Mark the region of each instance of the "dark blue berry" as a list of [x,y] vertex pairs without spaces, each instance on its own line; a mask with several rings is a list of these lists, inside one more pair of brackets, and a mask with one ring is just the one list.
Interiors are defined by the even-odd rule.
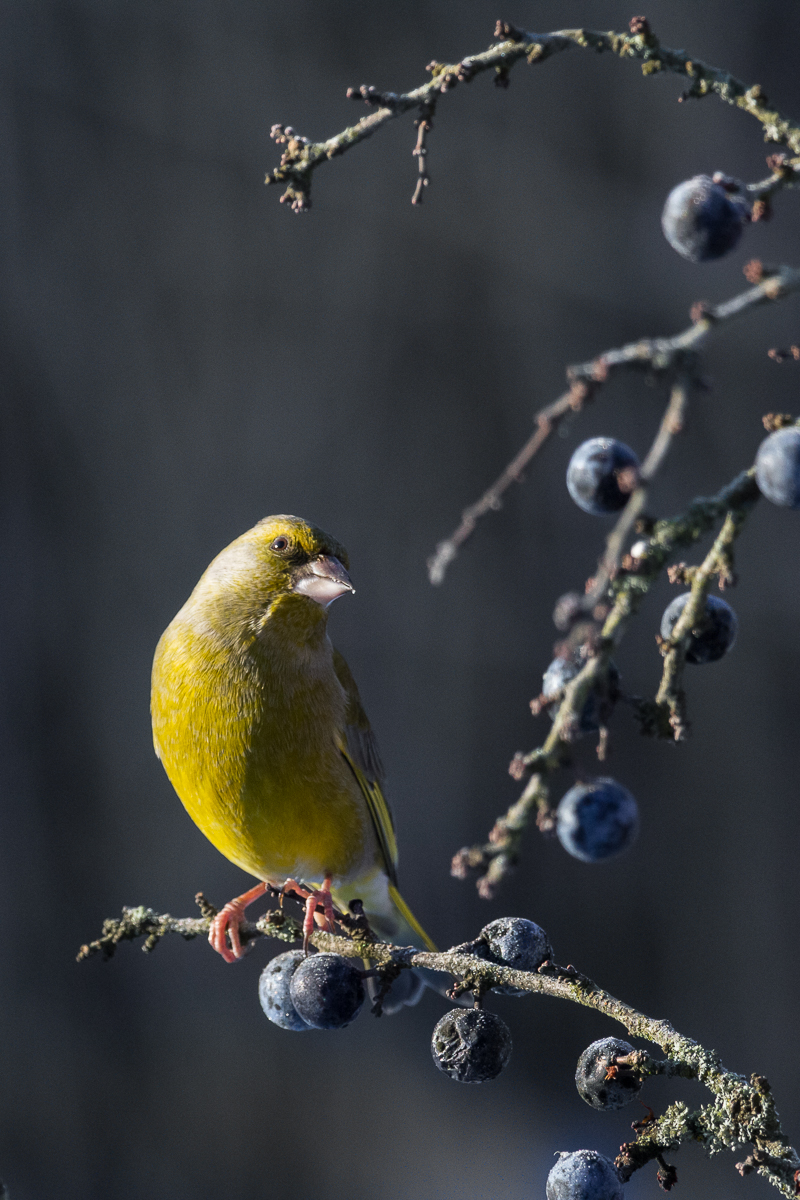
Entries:
[[[497,919],[489,924],[481,931],[480,938],[485,945],[485,958],[492,962],[518,970],[535,972],[553,953],[547,934],[535,923],[527,919],[506,917]],[[503,985],[492,988],[499,993],[516,996],[523,996],[532,994],[521,989]]]
[[740,238],[746,218],[746,207],[742,201],[731,197],[725,189],[706,175],[699,175],[676,186],[669,194],[662,215],[662,229],[667,240],[676,251],[689,261],[698,262],[716,259],[724,255],[734,248]]
[[296,969],[290,982],[290,998],[299,1016],[310,1026],[321,1029],[336,1029],[345,1027],[353,1021],[360,1011],[365,999],[361,970],[351,960],[335,954],[319,953],[306,958]]
[[[576,449],[571,458],[567,472],[567,487],[572,498],[583,510],[592,515],[604,515],[616,512],[624,507],[638,478],[639,459],[629,447],[615,439],[598,437],[588,440]],[[625,486],[620,487],[620,474],[626,472]]]
[[614,1067],[614,1059],[634,1053],[630,1043],[611,1037],[593,1042],[582,1054],[578,1061],[575,1077],[576,1087],[582,1099],[596,1109],[602,1110],[619,1109],[634,1099],[641,1089],[641,1077],[628,1066]]
[[296,969],[305,958],[303,950],[292,950],[277,956],[268,963],[261,973],[259,981],[259,999],[263,1010],[269,1020],[282,1028],[297,1031],[307,1030],[311,1027],[300,1017],[290,997],[290,984]]
[[618,854],[632,844],[638,829],[638,810],[635,800],[628,791],[611,778],[600,778],[591,783],[579,784],[568,791],[559,803],[556,813],[556,833],[563,846],[571,855],[587,862],[598,861]]
[[798,509],[800,505],[800,428],[792,427],[774,431],[760,445],[756,459],[756,479],[759,489],[766,498],[776,505]]
[[546,1200],[623,1200],[623,1184],[616,1167],[610,1159],[594,1150],[579,1150],[571,1153],[561,1153],[559,1160],[549,1173],[546,1188]]
[[[606,715],[602,711],[604,704],[610,709],[618,697],[619,672],[614,663],[610,663],[604,689],[605,696],[597,689],[593,690],[585,701],[578,726],[578,733],[590,733],[598,730]],[[545,698],[558,697],[547,709],[551,719],[555,719],[564,688],[578,673],[584,664],[576,661],[572,658],[555,658],[543,676],[542,694]]]
[[459,1082],[480,1083],[493,1079],[499,1074],[510,1058],[512,1043],[509,1028],[497,1015],[481,1009],[465,1009],[457,1008],[444,1015],[434,1029],[431,1046],[432,1056],[438,1068]]
[[[735,642],[738,624],[736,614],[726,602],[715,596],[707,596],[704,615],[692,631],[686,655],[686,662],[694,664],[703,664],[719,660],[731,649]],[[662,638],[668,640],[692,593],[686,592],[675,598],[666,609],[662,617],[660,631]]]

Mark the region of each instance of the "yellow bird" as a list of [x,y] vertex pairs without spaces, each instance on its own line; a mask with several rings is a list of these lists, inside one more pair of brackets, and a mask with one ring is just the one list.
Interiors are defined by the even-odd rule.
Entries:
[[[224,907],[212,923],[209,940],[227,962],[242,956],[238,927],[247,905],[265,892],[267,883],[297,891],[307,899],[305,930],[307,938],[319,905],[332,929],[332,899],[342,910],[358,897],[375,932],[393,942],[435,948],[397,891],[397,847],[391,814],[382,791],[382,770],[375,740],[348,665],[326,636],[329,603],[353,589],[346,550],[331,536],[295,516],[267,517],[220,552],[158,642],[153,666],[151,706],[155,749],[181,801],[199,828],[226,857],[262,882]],[[419,986],[410,978],[407,1002],[419,995]]]

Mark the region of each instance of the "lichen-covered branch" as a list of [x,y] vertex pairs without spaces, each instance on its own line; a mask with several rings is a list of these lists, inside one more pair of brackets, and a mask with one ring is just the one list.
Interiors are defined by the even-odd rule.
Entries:
[[[364,101],[373,111],[339,133],[319,143],[300,135],[291,126],[273,125],[272,136],[285,147],[279,166],[266,175],[266,183],[287,185],[280,202],[287,202],[295,213],[309,209],[312,173],[322,164],[352,148],[404,113],[415,109],[424,117],[444,94],[486,72],[491,72],[500,86],[508,86],[510,69],[525,59],[530,65],[543,63],[557,54],[571,49],[586,49],[640,62],[645,76],[666,72],[676,73],[689,83],[683,99],[715,95],[724,102],[742,109],[762,124],[766,141],[785,146],[796,156],[800,156],[800,126],[771,106],[758,83],[749,87],[728,72],[690,56],[684,51],[663,47],[644,18],[636,17],[630,22],[630,34],[582,29],[568,29],[542,34],[525,31],[505,22],[498,22],[494,35],[501,40],[481,53],[466,56],[455,64],[430,62],[431,80],[405,93],[381,91],[369,86],[348,89],[348,97]],[[800,159],[771,160],[771,177],[750,187],[758,203],[766,204],[777,190],[792,183],[800,170]],[[421,185],[417,184],[415,203],[421,198]]]
[[[667,1059],[659,1060],[640,1050],[630,1057],[630,1065],[642,1075],[663,1074],[696,1079],[712,1093],[711,1102],[692,1111],[684,1102],[670,1105],[659,1117],[640,1123],[637,1139],[622,1146],[616,1163],[624,1178],[666,1151],[688,1141],[700,1142],[710,1154],[745,1146],[753,1147],[744,1162],[735,1165],[742,1175],[755,1170],[788,1197],[795,1197],[795,1175],[800,1169],[800,1158],[783,1132],[767,1080],[755,1074],[750,1080],[724,1067],[717,1054],[676,1031],[668,1021],[650,1018],[612,995],[571,966],[561,967],[548,960],[535,972],[518,971],[486,960],[483,938],[438,953],[377,942],[369,934],[356,930],[352,935],[314,932],[310,940],[318,950],[371,961],[377,968],[406,969],[421,967],[453,976],[458,991],[471,990],[483,995],[494,986],[508,986],[571,1001],[593,1009],[623,1025],[629,1034],[657,1045]],[[80,949],[79,960],[100,952],[109,958],[120,941],[143,939],[143,949],[150,950],[166,935],[175,932],[188,939],[207,935],[213,910],[206,905],[207,915],[197,918],[174,918],[143,906],[123,909],[122,918],[105,920],[102,937]],[[243,943],[264,935],[288,942],[302,941],[302,925],[281,910],[273,910],[254,922],[241,922],[240,936]]]
[[632,617],[674,553],[695,542],[729,513],[736,513],[737,529],[759,495],[752,468],[743,472],[715,496],[697,498],[677,517],[657,521],[639,556],[617,574],[609,587],[614,600],[584,666],[565,688],[550,732],[543,744],[527,754],[517,753],[509,768],[513,778],[529,780],[521,796],[494,824],[486,843],[462,849],[453,857],[452,874],[464,879],[470,870],[482,870],[477,886],[483,898],[491,898],[497,886],[516,863],[521,838],[535,811],[539,827],[545,831],[553,826],[553,815],[549,806],[547,780],[563,763],[569,754],[587,697],[606,679],[611,654],[622,639]]
[[[502,507],[502,497],[512,483],[521,481],[526,467],[568,414],[578,411],[596,396],[600,387],[620,371],[639,370],[657,378],[680,376],[701,383],[697,353],[717,327],[735,318],[743,316],[766,304],[775,302],[800,290],[800,270],[787,266],[772,268],[754,260],[745,267],[746,276],[753,286],[717,306],[697,305],[693,311],[693,324],[674,337],[644,339],[603,353],[592,360],[568,367],[569,389],[555,401],[538,412],[535,417],[535,432],[487,491],[463,512],[460,524],[450,536],[438,544],[428,563],[429,578],[432,584],[442,584],[448,567],[474,530],[479,518]],[[657,464],[649,474],[652,479]]]
[[664,658],[664,665],[661,683],[654,703],[665,715],[677,741],[685,740],[689,730],[682,678],[693,629],[702,623],[707,595],[716,576],[721,585],[733,582],[731,547],[741,529],[756,496],[728,512],[721,530],[703,563],[689,573],[684,569],[680,571],[680,577],[691,583],[690,596],[668,640],[660,644]]

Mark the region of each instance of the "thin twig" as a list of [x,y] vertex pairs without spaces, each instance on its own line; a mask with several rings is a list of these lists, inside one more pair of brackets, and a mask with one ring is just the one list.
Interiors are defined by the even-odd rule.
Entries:
[[[541,64],[558,53],[578,48],[611,53],[619,58],[641,61],[644,76],[665,72],[676,73],[689,81],[689,87],[680,99],[699,98],[712,94],[752,115],[763,125],[765,140],[788,147],[796,155],[800,155],[800,127],[769,104],[759,85],[748,87],[726,71],[689,57],[684,51],[662,47],[645,20],[633,18],[630,34],[572,28],[538,35],[499,21],[494,35],[502,40],[481,53],[467,56],[455,64],[432,62],[428,68],[433,76],[428,82],[406,93],[381,92],[373,87],[350,88],[347,95],[365,100],[374,110],[354,125],[321,142],[314,142],[281,125],[273,126],[273,137],[286,146],[279,166],[266,175],[266,184],[287,184],[280,202],[287,202],[295,213],[309,210],[311,179],[314,169],[370,137],[391,120],[412,109],[423,109],[461,82],[467,82],[486,71],[494,72],[496,82],[507,87],[510,69],[524,59],[530,64]],[[766,180],[751,187],[756,197],[768,197],[795,178],[800,162],[788,159]]]
[[430,583],[441,585],[448,567],[474,530],[479,518],[501,507],[503,495],[512,483],[521,481],[524,469],[570,411],[578,411],[592,398],[613,373],[625,370],[644,370],[652,375],[663,376],[678,371],[697,378],[696,355],[714,330],[729,320],[748,314],[762,305],[776,301],[800,289],[800,270],[786,266],[771,268],[755,262],[746,267],[753,287],[716,306],[703,306],[697,320],[685,330],[671,338],[644,339],[603,353],[590,361],[569,367],[566,373],[573,386],[558,399],[535,415],[536,431],[498,478],[476,503],[464,510],[460,524],[450,536],[438,544],[428,562]]
[[[663,1152],[689,1141],[700,1142],[709,1154],[747,1144],[753,1147],[752,1153],[737,1168],[743,1175],[755,1170],[788,1197],[795,1197],[794,1175],[800,1168],[800,1158],[781,1128],[768,1081],[754,1074],[750,1080],[724,1067],[716,1053],[677,1032],[668,1021],[651,1018],[610,994],[571,966],[561,967],[548,960],[535,972],[515,970],[486,960],[483,938],[438,953],[317,931],[309,939],[318,950],[371,961],[378,968],[396,970],[423,968],[451,975],[461,991],[471,989],[484,995],[491,987],[504,986],[563,999],[591,1008],[622,1024],[629,1034],[658,1045],[667,1058],[659,1061],[640,1049],[625,1061],[642,1076],[659,1074],[699,1080],[712,1094],[712,1102],[691,1111],[685,1103],[671,1104],[662,1115],[644,1125],[635,1140],[622,1146],[616,1162],[624,1180],[651,1160],[659,1161]],[[107,958],[120,941],[144,939],[144,949],[153,949],[152,940],[174,932],[188,938],[207,935],[211,917],[178,919],[142,906],[123,909],[122,920],[105,920],[101,938],[80,949],[79,960],[101,951]],[[279,910],[267,913],[256,922],[242,921],[239,932],[243,943],[263,935],[294,943],[302,939],[302,925]]]
[[682,686],[683,673],[693,630],[703,622],[707,596],[715,576],[719,576],[721,582],[732,577],[732,545],[739,534],[756,496],[728,512],[721,530],[703,563],[692,571],[690,597],[679,617],[669,638],[661,647],[664,657],[664,665],[661,683],[655,699],[656,707],[661,709],[673,731],[675,741],[683,741],[688,737],[689,725],[686,713],[685,696]]
[[424,189],[429,185],[430,177],[427,167],[427,157],[428,153],[427,140],[427,134],[432,129],[435,103],[423,109],[415,124],[418,131],[416,144],[412,153],[418,160],[418,180],[412,198],[411,203],[415,205],[422,204],[424,197]]
[[499,477],[476,503],[464,510],[460,525],[449,538],[437,545],[435,553],[428,561],[429,578],[433,585],[442,584],[448,566],[456,556],[459,548],[471,535],[479,519],[489,512],[498,510],[502,505],[502,496],[512,483],[521,482],[527,465],[569,413],[578,411],[591,399],[600,381],[576,380],[566,392],[554,402],[538,412],[535,418],[536,430]]
[[648,487],[660,468],[676,435],[683,430],[691,383],[690,377],[680,377],[673,385],[669,402],[658,431],[639,473],[639,484],[632,493],[616,524],[606,540],[606,548],[593,582],[584,599],[584,608],[590,612],[605,594],[609,583],[617,573],[626,541],[632,532],[637,521],[644,511],[649,493]]
[[465,878],[470,870],[484,870],[476,885],[483,898],[491,898],[497,886],[516,864],[520,841],[535,809],[540,829],[552,828],[553,816],[547,804],[547,778],[561,766],[570,749],[586,700],[605,680],[612,653],[624,635],[630,621],[677,548],[692,545],[732,509],[745,515],[759,495],[753,468],[743,472],[712,498],[696,498],[684,512],[673,518],[657,522],[643,552],[627,570],[620,570],[611,585],[614,602],[593,647],[593,652],[576,676],[566,686],[550,732],[543,744],[527,754],[516,754],[509,770],[515,779],[529,778],[521,797],[495,823],[485,843],[462,849],[453,858],[451,870],[456,877]]

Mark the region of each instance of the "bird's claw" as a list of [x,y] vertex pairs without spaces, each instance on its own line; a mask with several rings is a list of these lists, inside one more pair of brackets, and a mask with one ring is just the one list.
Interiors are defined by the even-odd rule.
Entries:
[[209,932],[209,941],[214,950],[218,952],[227,963],[231,963],[244,957],[246,951],[241,942],[239,927],[244,917],[247,906],[264,893],[267,887],[266,883],[260,883],[244,894],[228,902],[211,921]]
[[284,883],[282,891],[284,895],[288,892],[292,892],[305,901],[305,914],[303,924],[303,952],[307,954],[310,935],[314,929],[318,906],[322,906],[324,916],[320,926],[326,931],[333,933],[335,929],[334,909],[330,889],[332,877],[326,876],[320,889],[310,889],[302,886],[295,879],[289,879]]

